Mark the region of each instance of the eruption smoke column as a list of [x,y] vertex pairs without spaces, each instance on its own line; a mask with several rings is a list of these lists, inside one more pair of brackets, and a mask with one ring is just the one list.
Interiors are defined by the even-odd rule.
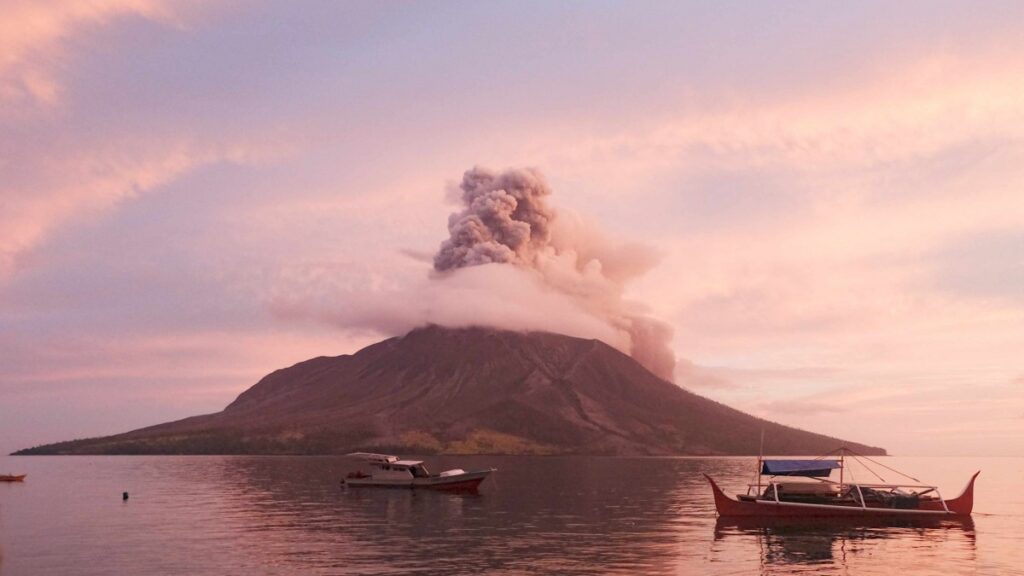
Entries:
[[550,242],[550,224],[555,214],[544,202],[544,197],[552,194],[540,173],[530,170],[509,171],[499,174],[477,167],[465,173],[461,184],[462,200],[466,207],[462,212],[452,214],[449,218],[450,239],[444,241],[434,259],[434,268],[438,271],[489,263],[511,263],[529,266],[537,252],[545,248]]
[[555,212],[544,199],[552,193],[542,175],[537,170],[525,169],[496,172],[476,167],[464,174],[460,187],[463,210],[450,215],[448,224],[450,238],[443,241],[434,259],[434,269],[442,274],[461,268],[493,263],[514,265],[537,275],[547,288],[568,296],[589,314],[624,335],[629,344],[627,352],[656,375],[671,381],[676,359],[669,345],[672,338],[671,325],[646,315],[637,305],[624,301],[622,297],[625,282],[644,271],[643,263],[651,260],[650,252],[634,247],[616,247],[599,240],[596,233],[583,234],[569,226],[560,227]]

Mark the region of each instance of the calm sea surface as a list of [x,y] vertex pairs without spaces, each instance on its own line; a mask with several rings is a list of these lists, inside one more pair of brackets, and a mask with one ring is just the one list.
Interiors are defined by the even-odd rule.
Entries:
[[824,574],[875,575],[1024,574],[1024,458],[887,458],[881,460],[940,486],[944,497],[956,497],[973,471],[980,469],[973,520],[936,526],[739,526],[717,521],[704,472],[720,479],[730,492],[741,491],[753,468],[752,458],[647,458],[439,457],[427,459],[432,470],[496,466],[500,471],[472,496],[394,489],[343,489],[338,481],[352,463],[336,457],[0,457],[0,472],[28,472],[25,484],[0,484],[0,575],[125,574],[581,574]]

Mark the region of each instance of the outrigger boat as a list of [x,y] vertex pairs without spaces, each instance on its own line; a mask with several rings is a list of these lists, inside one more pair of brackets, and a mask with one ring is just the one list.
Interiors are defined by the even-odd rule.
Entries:
[[[739,494],[734,498],[726,495],[712,478],[705,474],[711,485],[718,514],[723,517],[804,518],[824,517],[897,518],[966,518],[972,513],[974,484],[980,471],[975,473],[960,496],[947,500],[942,498],[937,486],[923,484],[918,480],[846,448],[842,448],[830,454],[838,454],[838,459],[826,456],[811,460],[772,460],[758,458],[756,483],[750,483],[746,494]],[[848,455],[879,479],[882,483],[867,483],[848,481],[845,472]],[[895,484],[887,483],[866,464],[863,459],[909,479],[910,483]],[[839,482],[830,479],[832,471],[839,469]],[[792,481],[792,477],[803,477],[810,480]]]
[[0,481],[7,482],[21,482],[25,480],[26,474],[17,475],[9,474],[4,475],[0,475]]
[[497,469],[493,468],[467,472],[461,469],[454,469],[435,474],[430,474],[421,460],[401,460],[398,456],[358,452],[346,455],[368,462],[373,469],[369,474],[359,471],[349,473],[342,481],[342,485],[354,487],[372,486],[377,487],[422,488],[437,490],[464,492],[475,492],[483,481]]

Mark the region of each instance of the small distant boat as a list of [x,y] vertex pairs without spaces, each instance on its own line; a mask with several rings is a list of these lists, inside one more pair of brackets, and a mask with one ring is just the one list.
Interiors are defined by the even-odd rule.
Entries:
[[[968,517],[972,514],[974,483],[980,471],[974,474],[960,496],[947,500],[942,498],[936,486],[923,484],[918,480],[843,447],[831,455],[838,453],[838,458],[822,457],[810,460],[767,460],[759,457],[756,482],[749,484],[747,494],[739,494],[734,498],[725,494],[711,477],[705,474],[711,485],[718,514],[723,517],[802,518],[842,517],[847,518],[908,518],[912,517],[961,518]],[[899,484],[885,483],[867,483],[847,481],[844,473],[847,455],[853,458],[873,472],[861,459],[866,460],[909,479],[910,483]],[[839,481],[830,480],[831,471],[839,469]],[[794,481],[793,477],[802,477],[806,480]]]
[[8,474],[6,475],[0,475],[0,482],[23,482],[27,474],[16,475]]
[[371,467],[370,474],[360,471],[349,473],[342,481],[342,485],[354,487],[382,487],[415,488],[462,492],[475,492],[483,481],[497,469],[493,468],[468,472],[461,469],[454,469],[435,474],[429,473],[421,460],[402,460],[398,456],[358,452],[346,455],[366,461]]

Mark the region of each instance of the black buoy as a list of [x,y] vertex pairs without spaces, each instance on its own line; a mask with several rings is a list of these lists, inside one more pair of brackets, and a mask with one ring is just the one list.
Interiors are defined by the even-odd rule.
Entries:
[[127,501],[129,498],[129,493],[126,491],[124,491],[122,497],[123,501]]

